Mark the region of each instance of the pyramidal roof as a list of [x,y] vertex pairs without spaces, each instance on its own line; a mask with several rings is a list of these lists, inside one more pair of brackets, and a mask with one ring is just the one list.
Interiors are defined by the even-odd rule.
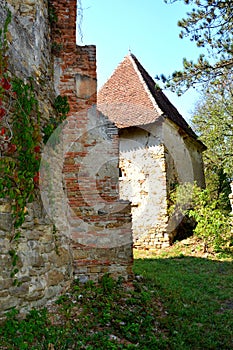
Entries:
[[188,124],[164,94],[161,89],[156,87],[156,84],[152,78],[140,63],[134,55],[130,53],[124,59],[115,70],[109,79],[100,90],[98,94],[98,109],[120,128],[124,128],[134,126],[146,125],[154,122],[162,116],[169,119],[176,124],[192,137],[197,139],[196,135]]

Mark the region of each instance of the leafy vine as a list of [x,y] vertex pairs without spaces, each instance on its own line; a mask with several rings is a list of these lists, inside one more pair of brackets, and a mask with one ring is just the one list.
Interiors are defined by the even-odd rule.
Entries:
[[[29,78],[27,83],[17,77],[13,77],[8,70],[8,45],[7,38],[8,26],[11,20],[11,14],[8,10],[6,18],[3,28],[0,28],[0,159],[1,157],[0,170],[1,175],[0,182],[0,199],[4,199],[11,205],[14,229],[12,231],[11,242],[17,243],[20,236],[20,231],[18,230],[25,220],[27,212],[27,205],[34,200],[39,183],[39,169],[41,157],[41,149],[58,125],[66,118],[69,111],[69,106],[67,97],[57,96],[54,102],[54,114],[46,125],[42,128],[40,124],[40,115],[38,101],[34,88],[34,82],[32,78]],[[12,278],[17,274],[18,270],[17,266],[18,256],[16,247],[11,247],[9,254],[11,258],[13,269],[10,275]],[[15,278],[13,284],[17,286],[18,282]]]
[[38,186],[39,180],[39,169],[42,140],[45,144],[53,132],[62,121],[65,120],[69,111],[69,104],[66,96],[57,96],[54,102],[54,114],[49,120],[42,131],[40,127],[40,114],[38,106],[38,101],[33,86],[33,78],[29,79],[28,83],[25,83],[20,79],[16,77],[10,79],[8,69],[8,62],[7,49],[8,51],[7,36],[8,26],[11,20],[11,13],[8,11],[3,29],[0,29],[0,151],[1,161],[0,170],[2,175],[0,179],[0,198],[5,198],[11,201],[15,228],[20,227],[24,221],[27,211],[26,207],[27,203],[32,202],[35,195],[35,190]]

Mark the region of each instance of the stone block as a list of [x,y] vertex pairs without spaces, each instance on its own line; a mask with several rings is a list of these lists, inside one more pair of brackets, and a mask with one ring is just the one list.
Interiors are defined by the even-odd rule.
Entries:
[[19,299],[16,297],[9,296],[5,298],[1,298],[1,311],[6,311],[13,308],[14,307],[16,307],[19,303]]
[[9,203],[2,203],[4,204],[0,204],[0,213],[11,213],[12,207],[11,209],[11,204]]
[[0,290],[8,290],[12,285],[12,279],[10,278],[6,278],[4,279],[0,279]]
[[101,270],[101,266],[93,266],[89,268],[88,269],[90,273],[99,273]]
[[11,287],[9,290],[9,294],[16,297],[22,297],[26,298],[27,294],[28,296],[29,290],[29,283],[24,283],[19,286],[15,287]]
[[0,212],[0,231],[6,231],[11,232],[13,226],[12,217],[10,213]]
[[64,274],[61,272],[57,270],[53,270],[53,271],[48,272],[46,277],[47,281],[47,286],[52,286],[59,285],[60,282],[63,281],[64,277]]
[[78,97],[83,99],[87,99],[91,97],[92,95],[96,93],[97,86],[97,82],[96,79],[92,78],[92,77],[80,74],[76,74],[75,78],[76,80],[76,92]]

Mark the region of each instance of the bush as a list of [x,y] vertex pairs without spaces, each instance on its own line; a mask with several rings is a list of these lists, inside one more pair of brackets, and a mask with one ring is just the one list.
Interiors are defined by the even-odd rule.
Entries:
[[231,219],[229,213],[220,205],[221,201],[221,198],[215,199],[213,198],[209,189],[201,189],[195,184],[185,184],[178,186],[172,195],[172,201],[174,202],[173,209],[175,208],[196,221],[196,226],[193,233],[204,241],[206,247],[211,246],[216,252],[223,248],[230,247],[233,243],[233,236],[231,228]]

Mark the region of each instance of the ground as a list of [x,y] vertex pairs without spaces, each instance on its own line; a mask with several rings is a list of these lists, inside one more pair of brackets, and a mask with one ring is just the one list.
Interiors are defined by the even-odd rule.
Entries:
[[34,310],[23,320],[19,320],[15,310],[11,311],[6,322],[0,329],[0,349],[60,350],[79,349],[95,350],[112,349],[137,349],[148,350],[152,349],[197,350],[210,349],[217,350],[221,349],[225,350],[233,348],[233,336],[232,332],[233,316],[233,300],[232,296],[233,282],[233,255],[225,252],[220,255],[206,249],[205,245],[199,239],[189,238],[161,251],[135,251],[135,259],[134,266],[135,278],[131,283],[125,283],[121,280],[115,281],[106,275],[97,286],[92,282],[82,285],[75,280],[69,291],[50,304],[47,309]]

